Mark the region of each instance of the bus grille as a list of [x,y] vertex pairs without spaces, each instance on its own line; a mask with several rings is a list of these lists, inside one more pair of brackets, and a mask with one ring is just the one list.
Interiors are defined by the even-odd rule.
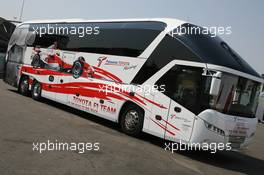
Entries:
[[229,136],[229,143],[231,143],[231,147],[234,148],[240,148],[240,144],[241,146],[242,142],[243,144],[246,138],[245,136]]

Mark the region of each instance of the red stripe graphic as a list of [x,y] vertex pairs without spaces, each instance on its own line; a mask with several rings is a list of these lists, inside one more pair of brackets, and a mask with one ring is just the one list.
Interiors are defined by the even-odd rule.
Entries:
[[180,129],[179,129],[167,121],[163,119],[161,120],[165,122],[168,124],[168,125],[177,130],[180,131]]
[[98,90],[84,88],[84,86],[79,85],[76,83],[55,84],[50,84],[42,83],[42,88],[47,91],[59,93],[68,94],[79,94],[79,95],[93,98],[97,98],[111,101],[110,97],[113,98],[120,100],[125,100],[124,98],[114,93],[112,93],[110,92],[106,94],[105,92]]
[[[56,93],[73,94],[78,93],[83,96],[91,97],[95,97],[100,96],[106,99],[108,94],[110,94],[112,98],[120,99],[122,95],[126,97],[135,102],[139,103],[143,105],[148,105],[143,101],[145,100],[161,108],[167,109],[166,107],[137,94],[133,95],[132,97],[129,93],[131,92],[125,91],[115,86],[111,86],[106,84],[99,83],[81,82],[71,82],[73,83],[55,84],[47,84],[43,83],[43,89],[47,91],[58,92]],[[21,68],[21,72],[24,72],[37,75],[50,75],[67,76],[71,76],[71,74],[60,72],[54,70],[50,70],[38,68],[36,69],[31,66],[24,66]],[[106,74],[106,76],[110,77],[116,81],[121,81],[118,77],[114,76],[111,75],[99,68],[95,69],[100,71],[100,73]],[[84,88],[86,87],[91,87],[95,88],[100,89],[101,93],[97,90],[89,90]],[[101,88],[106,87],[107,87],[107,93]],[[98,75],[95,74],[95,77],[99,77],[102,78],[102,76]],[[115,93],[111,92],[111,90],[115,90]],[[126,98],[122,97],[122,101]],[[95,94],[99,92],[101,94]],[[106,93],[103,96],[102,93]]]
[[164,126],[164,125],[160,123],[155,121],[156,120],[151,119],[153,122],[163,129],[170,134],[174,136],[176,134],[166,128],[166,126]]
[[159,104],[144,97],[139,95],[140,97],[153,104],[159,107],[165,109],[169,109],[167,108],[161,104]]
[[95,68],[95,73],[99,73],[102,74],[111,79],[114,81],[118,82],[122,82],[122,80],[116,76],[109,72],[100,68],[93,66],[94,70]]
[[[56,84],[48,84],[42,83],[43,85],[43,90],[59,93],[70,94],[75,94],[77,93],[83,96],[100,98],[110,100],[108,97],[111,97],[120,100],[125,100],[125,98],[120,96],[121,95],[122,95],[130,99],[135,102],[142,103],[140,104],[146,105],[146,103],[142,100],[135,96],[130,96],[128,92],[121,92],[121,89],[119,93],[117,93],[111,92],[112,89],[108,86],[106,86],[106,84],[99,83],[83,82],[70,82],[72,83]],[[94,90],[85,88],[86,87],[95,88],[98,90]],[[108,91],[106,92],[104,88],[102,87],[107,87]]]
[[33,67],[29,66],[24,66],[21,68],[21,72],[24,72],[37,75],[53,75],[66,76],[70,76],[72,75],[68,74],[61,72],[58,71],[45,69],[39,68],[34,69]]
[[[65,72],[60,72],[55,70],[51,70],[39,68],[34,68],[31,66],[24,66],[21,68],[21,72],[25,72],[38,75],[54,75],[67,76],[71,76],[71,74],[63,73]],[[113,81],[121,83],[122,81],[121,79],[107,71],[104,70],[96,67],[92,67],[95,69],[95,73],[93,74],[93,78],[102,79],[102,78],[111,79]],[[83,77],[87,77],[85,73],[85,71],[82,76]],[[73,67],[71,65],[67,65],[68,69],[69,68]],[[103,77],[104,76],[106,77]]]

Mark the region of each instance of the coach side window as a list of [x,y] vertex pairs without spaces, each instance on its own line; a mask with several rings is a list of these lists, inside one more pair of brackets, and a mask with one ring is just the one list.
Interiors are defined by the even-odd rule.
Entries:
[[181,42],[169,35],[166,35],[153,52],[144,64],[143,66],[132,81],[132,83],[138,84],[142,84],[152,76],[166,65],[173,60],[180,60],[191,61],[200,62],[200,58],[199,58],[188,48]]
[[160,24],[156,22],[122,22],[118,23],[114,22],[108,22],[104,23],[89,23],[69,24],[69,27],[76,27],[74,28],[83,27],[87,27],[98,28],[99,33],[90,35],[85,35],[81,37],[77,35],[68,35],[69,41],[65,49],[67,50],[83,52],[96,53],[124,56],[137,57],[142,53],[161,31],[164,24]]
[[[49,25],[50,28],[55,29],[47,35],[47,33],[40,36],[36,36],[35,44],[45,48],[55,41],[58,41],[58,45],[60,49],[65,50],[81,52],[96,53],[124,56],[136,57],[140,55],[158,35],[166,26],[166,24],[161,22],[104,22],[100,23],[72,23],[66,24],[62,23],[52,24]],[[33,32],[33,28],[48,27],[44,24],[32,24],[29,30]],[[52,34],[55,30],[57,34]]]
[[8,55],[8,61],[19,63],[22,62],[23,54],[23,48],[17,45],[15,45],[9,50]]
[[172,68],[159,79],[155,84],[159,87],[164,86],[165,90],[163,93],[167,96],[171,98],[173,100],[177,102],[191,111],[195,113],[195,112],[200,109],[196,109],[200,106],[198,105],[197,104],[199,97],[200,92],[201,76],[201,69],[192,67],[176,65]]

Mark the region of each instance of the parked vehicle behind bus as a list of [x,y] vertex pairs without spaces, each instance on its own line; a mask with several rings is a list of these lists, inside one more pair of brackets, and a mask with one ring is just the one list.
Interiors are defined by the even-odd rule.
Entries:
[[4,73],[5,61],[6,54],[5,56],[5,54],[7,49],[8,43],[14,29],[15,29],[15,25],[8,21],[0,17],[0,77],[1,79]]
[[[260,91],[260,85],[262,80],[257,72],[252,68],[226,43],[219,37],[213,37],[209,34],[199,34],[195,35],[183,33],[171,35],[172,32],[180,27],[203,30],[201,27],[182,21],[174,19],[137,19],[133,20],[108,20],[88,21],[84,20],[52,21],[39,21],[25,22],[17,27],[10,41],[8,48],[7,66],[5,82],[17,87],[19,92],[24,95],[31,94],[33,99],[38,100],[44,97],[96,115],[120,124],[122,131],[130,135],[137,135],[142,131],[167,140],[185,143],[230,143],[233,149],[242,148],[249,144],[255,134],[257,122],[256,114],[257,102]],[[85,35],[75,32],[86,28],[89,32]]]

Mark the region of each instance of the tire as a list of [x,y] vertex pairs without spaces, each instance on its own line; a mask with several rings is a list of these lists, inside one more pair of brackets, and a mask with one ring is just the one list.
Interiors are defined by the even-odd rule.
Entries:
[[39,101],[41,98],[42,87],[40,83],[36,81],[33,83],[31,94],[33,99]]
[[75,79],[79,78],[82,74],[83,73],[83,69],[84,65],[81,61],[77,60],[78,61],[75,61],[72,67],[72,72],[73,76]]
[[39,54],[35,54],[33,57],[31,64],[33,67],[34,68],[36,68],[41,67],[41,63],[40,56]]
[[26,76],[22,76],[19,83],[18,90],[19,93],[25,96],[28,96],[29,94],[29,78]]
[[132,105],[127,106],[123,111],[120,117],[120,124],[122,132],[123,132],[129,135],[134,136],[139,136],[140,132],[141,133],[143,126],[144,118],[144,114],[142,110],[142,109],[135,105],[131,104]]

